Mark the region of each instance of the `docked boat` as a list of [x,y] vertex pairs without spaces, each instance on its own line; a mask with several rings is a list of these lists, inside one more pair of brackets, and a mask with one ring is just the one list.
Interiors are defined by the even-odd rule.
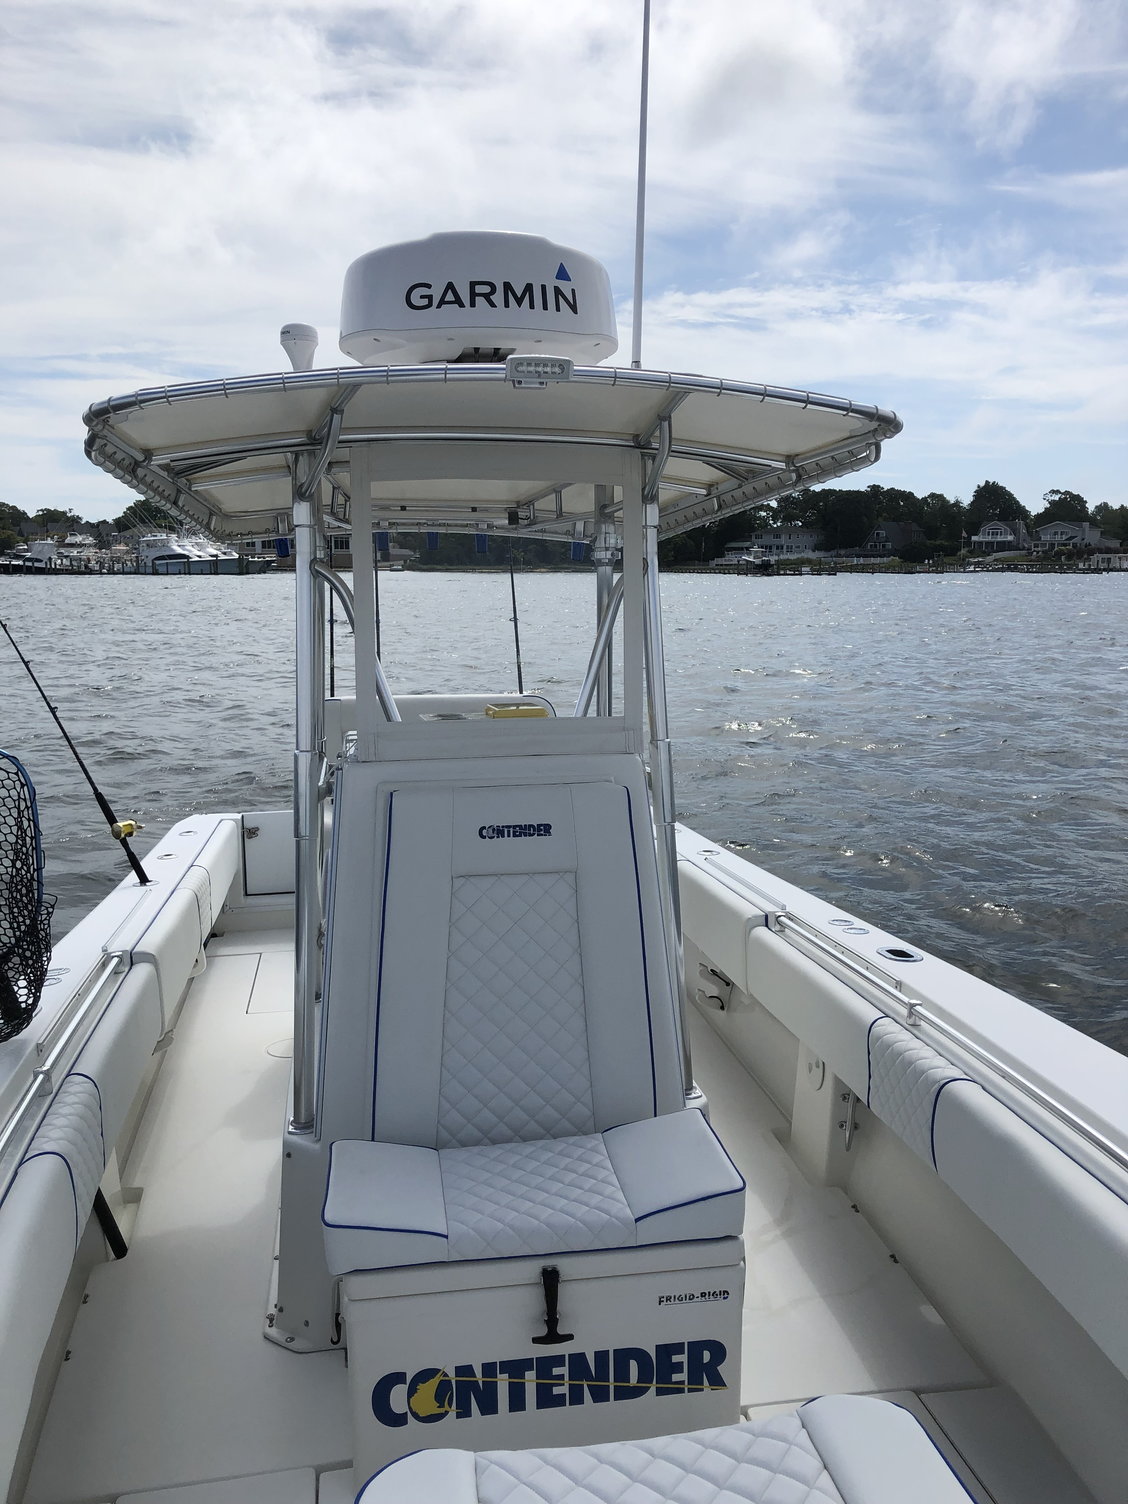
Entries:
[[[88,457],[152,503],[222,538],[274,529],[295,539],[296,735],[293,809],[226,810],[181,821],[55,949],[41,1004],[0,1048],[0,1317],[5,1367],[0,1469],[9,1500],[32,1504],[421,1504],[654,1501],[779,1504],[1113,1504],[1126,1496],[1128,1392],[1128,1061],[1056,1020],[679,826],[665,701],[658,540],[874,463],[901,423],[881,407],[775,386],[608,365],[617,341],[606,273],[583,254],[531,236],[446,235],[360,257],[346,277],[340,341],[351,366],[315,369],[306,326],[286,326],[295,371],[141,391],[95,404],[86,415]],[[373,534],[389,527],[587,541],[594,564],[591,650],[574,706],[529,694],[405,693],[376,649]],[[325,693],[325,626],[330,598],[354,626],[356,696]],[[354,535],[352,587],[331,568],[325,539],[344,520]]]
[[169,575],[234,574],[260,573],[274,566],[273,558],[243,555],[237,549],[200,534],[185,533],[156,533],[142,535],[137,542],[137,568],[140,573]]

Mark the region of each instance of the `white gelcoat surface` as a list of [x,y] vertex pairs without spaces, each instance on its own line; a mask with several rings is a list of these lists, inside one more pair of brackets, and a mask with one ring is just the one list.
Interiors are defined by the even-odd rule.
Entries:
[[901,1266],[897,1264],[840,1190],[811,1187],[776,1136],[787,1128],[782,1117],[752,1083],[707,1024],[692,1017],[695,1074],[709,1097],[711,1121],[747,1181],[744,1236],[747,1261],[741,1406],[801,1401],[819,1395],[839,1392],[866,1393],[894,1389],[939,1389],[987,1382]]
[[214,1482],[126,1495],[119,1498],[116,1504],[316,1504],[317,1479],[310,1468],[245,1477],[219,1480]]
[[[176,1488],[167,1504],[198,1504],[182,1485],[312,1468],[320,1471],[319,1504],[347,1504],[351,1444],[346,1376],[342,1354],[288,1354],[261,1336],[272,1256],[280,1138],[290,1065],[266,1052],[280,1038],[281,1013],[249,1011],[257,987],[263,1003],[289,982],[292,954],[281,931],[243,931],[212,940],[207,970],[193,983],[124,1179],[144,1191],[128,1260],[96,1269],[56,1390],[26,1504],[57,1504]],[[787,1123],[702,1019],[693,1017],[695,1071],[709,1098],[712,1121],[749,1182],[743,1407],[783,1408],[820,1393],[910,1391],[927,1394],[927,1412],[915,1397],[910,1407],[992,1479],[999,1436],[987,1382],[907,1276],[840,1192],[811,1187],[783,1147]],[[1031,1492],[1022,1504],[1050,1499]]]
[[27,1504],[57,1504],[215,1479],[346,1463],[352,1451],[343,1353],[292,1354],[265,1340],[263,1333],[275,1233],[281,1136],[290,1064],[266,1053],[279,1034],[278,1014],[248,1014],[247,968],[228,968],[221,952],[191,987],[123,1179],[144,1191],[128,1258],[95,1269],[70,1340],[71,1357],[61,1370],[27,1495]]

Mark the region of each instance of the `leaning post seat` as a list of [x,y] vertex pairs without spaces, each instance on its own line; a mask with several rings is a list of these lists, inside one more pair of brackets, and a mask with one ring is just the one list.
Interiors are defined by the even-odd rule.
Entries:
[[643,769],[636,756],[496,758],[476,764],[345,764],[338,782],[323,1029],[322,1139],[331,1146],[322,1219],[328,1269],[340,1277],[353,1398],[358,1483],[378,1466],[421,1446],[547,1445],[727,1422],[738,1416],[744,1183],[700,1111],[685,1108],[676,1005],[661,930],[654,846]]
[[515,1452],[425,1451],[395,1462],[369,1480],[355,1504],[542,1504],[566,1500],[568,1504],[797,1504],[969,1504],[970,1497],[915,1419],[897,1404],[866,1397],[841,1395],[819,1398],[791,1411],[732,1426],[633,1442]]

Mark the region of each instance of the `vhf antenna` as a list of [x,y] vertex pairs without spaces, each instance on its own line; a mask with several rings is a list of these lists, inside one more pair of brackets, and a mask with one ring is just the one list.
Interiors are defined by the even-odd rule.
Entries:
[[641,73],[637,189],[631,369],[641,369],[641,353],[645,219],[646,158],[647,135],[650,10],[650,0],[644,0]]

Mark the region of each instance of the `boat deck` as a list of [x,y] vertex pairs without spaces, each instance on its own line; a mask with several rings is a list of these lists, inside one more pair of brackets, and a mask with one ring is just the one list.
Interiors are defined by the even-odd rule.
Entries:
[[[292,950],[288,932],[236,931],[211,940],[207,968],[191,985],[122,1180],[141,1192],[127,1260],[96,1268],[78,1314],[24,1500],[33,1504],[335,1504],[352,1499],[345,1355],[289,1353],[262,1337],[270,1284],[292,1034]],[[834,1391],[895,1397],[919,1415],[980,1504],[1084,1504],[1089,1498],[1017,1402],[979,1370],[905,1272],[839,1190],[811,1187],[785,1150],[786,1122],[702,1019],[694,1021],[695,1074],[709,1097],[713,1121],[748,1182],[742,1407],[762,1413]],[[1006,1430],[1011,1440],[1005,1469],[993,1440]],[[241,1480],[234,1485],[184,1489],[215,1480]]]

